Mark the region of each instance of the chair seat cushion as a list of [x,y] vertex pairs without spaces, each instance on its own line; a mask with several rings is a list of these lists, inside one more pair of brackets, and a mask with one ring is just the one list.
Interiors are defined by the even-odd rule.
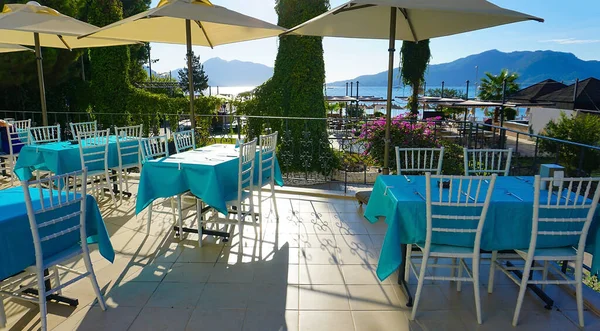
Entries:
[[[251,192],[245,191],[243,191],[242,196],[242,202],[250,197],[251,197]],[[231,206],[237,205],[237,199],[233,199],[235,200],[230,200],[226,202],[226,205]],[[237,194],[236,195],[237,197]]]
[[83,253],[82,247],[78,244],[56,254],[46,258],[43,262],[44,268],[49,268]]
[[[475,249],[468,247],[445,245],[431,244],[430,251],[430,256],[436,256],[436,255],[440,256],[444,255],[445,256],[453,256],[458,255],[462,256],[467,255],[473,255]],[[416,245],[424,252],[425,247],[424,243]]]
[[[577,251],[574,247],[570,246],[568,247],[546,248],[536,248],[534,255],[534,259],[539,260],[575,260],[577,257]],[[524,259],[526,259],[529,251],[529,248],[524,250],[515,250],[516,253],[520,255]]]

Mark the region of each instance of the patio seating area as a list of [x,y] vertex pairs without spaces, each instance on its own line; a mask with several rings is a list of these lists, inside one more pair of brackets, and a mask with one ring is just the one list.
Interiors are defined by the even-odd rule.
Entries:
[[[186,234],[181,241],[174,236],[169,200],[155,203],[151,233],[146,236],[146,212],[134,217],[135,198],[125,199],[115,208],[108,197],[98,201],[116,254],[115,262],[111,265],[95,249],[91,254],[98,280],[109,308],[105,313],[99,309],[89,282],[78,283],[66,289],[62,294],[79,299],[79,307],[53,303],[48,304],[48,328],[54,330],[375,330],[464,330],[485,329],[494,330],[510,328],[518,290],[512,282],[497,270],[494,294],[486,294],[488,261],[482,261],[481,290],[483,325],[478,325],[475,316],[472,285],[465,283],[460,293],[453,282],[428,281],[424,287],[417,320],[409,323],[410,309],[406,307],[406,298],[397,283],[396,273],[381,283],[377,278],[375,271],[387,225],[382,221],[372,224],[364,219],[356,201],[347,199],[324,198],[277,193],[279,223],[271,211],[265,219],[263,241],[255,239],[253,231],[246,231],[241,245],[237,235],[228,243],[215,242],[206,236],[200,249],[197,234]],[[556,301],[553,310],[546,310],[542,301],[528,291],[525,296],[519,330],[577,330],[577,312],[574,298],[560,287],[549,284],[545,291]],[[27,330],[39,328],[39,310],[37,305],[5,298],[5,307],[8,317],[7,330]],[[600,318],[590,311],[585,310],[586,327],[591,330],[600,327]],[[138,179],[133,176],[130,180],[131,192],[137,192]],[[184,199],[185,214],[193,213],[193,205]],[[411,277],[409,285],[413,292],[416,288],[416,279]],[[80,267],[82,260],[74,260],[67,266]],[[270,211],[268,200],[263,207],[263,211]]]

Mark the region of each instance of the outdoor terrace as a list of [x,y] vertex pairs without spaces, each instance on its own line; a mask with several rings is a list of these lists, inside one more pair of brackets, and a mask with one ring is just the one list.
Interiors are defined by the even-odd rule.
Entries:
[[[462,292],[456,292],[456,283],[431,281],[426,284],[417,319],[409,322],[410,309],[406,307],[406,298],[398,285],[396,274],[380,283],[375,274],[379,253],[387,226],[383,220],[372,225],[362,217],[362,210],[354,200],[341,197],[308,196],[279,192],[278,201],[280,220],[276,222],[273,214],[269,214],[265,222],[263,241],[255,240],[253,230],[245,230],[243,244],[235,237],[227,244],[204,239],[203,247],[199,249],[196,234],[186,234],[182,241],[176,238],[172,229],[173,224],[168,201],[161,204],[163,212],[154,212],[151,234],[146,236],[145,213],[134,217],[135,198],[125,199],[115,208],[108,198],[100,200],[101,211],[117,255],[115,262],[111,265],[94,250],[91,255],[99,282],[109,307],[105,313],[98,307],[89,281],[78,282],[62,293],[80,300],[77,308],[50,302],[48,318],[49,328],[53,330],[359,330],[509,330],[519,288],[498,271],[495,292],[490,295],[486,293],[487,269],[483,264],[481,279],[483,324],[478,326],[475,316],[472,285],[464,284]],[[518,330],[577,330],[576,302],[568,290],[550,284],[545,290],[555,301],[555,307],[549,311],[533,293],[527,292]],[[5,303],[8,319],[7,330],[33,330],[39,328],[39,310],[37,305],[7,299]],[[600,327],[600,319],[593,311],[585,310],[586,328],[593,330]],[[409,286],[414,292],[417,280],[412,276]],[[83,262],[76,260],[71,265],[80,268]],[[586,299],[590,300],[592,292],[586,292]]]

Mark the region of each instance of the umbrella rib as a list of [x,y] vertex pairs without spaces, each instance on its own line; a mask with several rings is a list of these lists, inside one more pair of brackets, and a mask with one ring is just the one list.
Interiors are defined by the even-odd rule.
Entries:
[[366,8],[372,7],[377,5],[370,4],[360,5],[356,5],[350,4],[347,6],[345,6],[333,12],[332,11],[332,15],[337,15],[337,14],[349,11]]
[[207,34],[207,33],[202,24],[200,21],[195,20],[194,22],[197,24],[202,31],[205,37],[211,48],[212,49],[214,49],[213,45],[210,39]]
[[405,8],[398,8],[403,15],[409,26],[409,28],[414,39],[414,42],[418,42],[419,41],[414,30],[412,23],[408,15],[407,9]]
[[57,36],[60,40],[66,47],[69,51],[72,51],[71,47],[67,44],[62,35],[57,35]]

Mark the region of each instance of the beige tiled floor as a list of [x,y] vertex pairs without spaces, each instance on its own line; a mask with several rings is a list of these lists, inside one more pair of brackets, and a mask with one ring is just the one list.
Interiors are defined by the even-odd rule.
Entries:
[[[472,285],[464,284],[462,292],[456,292],[455,283],[429,281],[424,288],[417,321],[409,322],[410,310],[405,306],[406,298],[398,286],[396,274],[381,283],[376,276],[377,263],[386,228],[385,222],[371,224],[364,220],[355,201],[279,195],[279,223],[271,213],[263,222],[263,242],[256,240],[253,228],[245,228],[242,242],[237,235],[227,245],[206,236],[200,249],[197,234],[186,234],[181,241],[171,230],[173,224],[169,200],[156,204],[150,236],[146,236],[146,212],[134,217],[135,197],[121,202],[116,209],[106,200],[101,200],[101,209],[117,255],[116,261],[111,265],[94,249],[91,255],[99,281],[109,307],[105,313],[98,307],[88,281],[73,284],[64,294],[79,299],[80,305],[76,308],[50,303],[48,322],[52,330],[218,330],[294,331],[341,330],[375,331],[394,330],[509,330],[518,289],[499,272],[495,292],[489,296],[486,291],[487,269],[482,267],[481,295],[484,325],[476,324]],[[577,315],[574,300],[559,288],[551,286],[547,291],[556,299],[557,305],[552,311],[545,310],[541,301],[531,293],[527,293],[518,330],[576,330]],[[33,304],[4,299],[9,322],[6,330],[34,330],[39,328],[39,309]],[[600,318],[586,311],[586,322],[591,330],[600,326]],[[76,259],[69,266],[82,268],[83,262]],[[412,292],[417,286],[413,276],[410,281]],[[186,224],[193,228],[193,219],[187,219]]]

